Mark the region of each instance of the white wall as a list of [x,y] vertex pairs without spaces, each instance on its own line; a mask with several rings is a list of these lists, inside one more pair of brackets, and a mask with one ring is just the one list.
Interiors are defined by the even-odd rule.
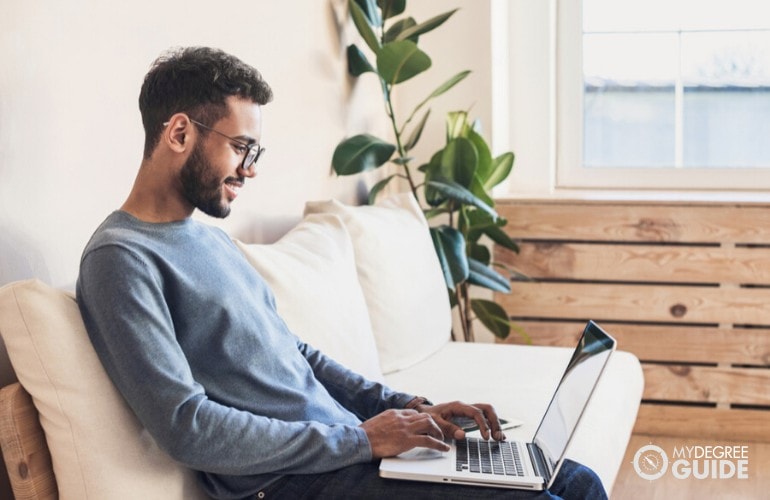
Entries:
[[71,286],[76,278],[79,255],[95,227],[126,198],[142,156],[143,134],[137,102],[141,81],[154,57],[172,45],[213,45],[232,53],[258,68],[274,90],[275,100],[264,108],[263,141],[268,151],[258,166],[259,177],[249,182],[230,215],[221,225],[235,236],[250,239],[272,229],[259,222],[263,216],[298,218],[307,199],[337,197],[346,202],[355,202],[360,179],[341,179],[330,175],[330,159],[336,143],[348,133],[366,130],[385,134],[377,89],[348,79],[344,50],[355,30],[346,23],[340,31],[338,16],[344,16],[345,0],[243,0],[218,2],[183,0],[112,2],[92,0],[54,1],[3,0],[0,22],[0,284],[34,276],[56,286]]
[[445,145],[445,120],[447,112],[459,110],[469,110],[471,118],[480,120],[484,137],[490,142],[492,134],[492,101],[490,17],[490,0],[407,0],[408,13],[421,23],[436,15],[455,9],[460,9],[445,24],[420,38],[419,45],[432,59],[432,66],[428,71],[397,87],[395,96],[402,115],[406,115],[438,86],[462,70],[471,70],[471,75],[448,92],[432,101],[430,118],[420,142],[414,152],[417,166],[427,162],[434,152]]

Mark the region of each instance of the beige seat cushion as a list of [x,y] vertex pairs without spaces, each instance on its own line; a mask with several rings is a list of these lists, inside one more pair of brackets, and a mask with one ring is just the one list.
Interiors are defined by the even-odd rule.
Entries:
[[409,367],[433,354],[450,340],[451,328],[451,311],[445,282],[429,231],[428,224],[411,192],[388,198],[376,206],[351,207],[334,200],[306,204],[305,213],[333,213],[341,218],[351,237],[354,248],[358,276],[368,308],[383,374],[387,374]]

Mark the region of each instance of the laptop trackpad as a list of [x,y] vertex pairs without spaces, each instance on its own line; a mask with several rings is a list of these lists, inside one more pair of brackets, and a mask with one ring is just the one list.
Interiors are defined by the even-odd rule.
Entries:
[[422,447],[417,447],[402,453],[398,455],[398,458],[414,460],[430,459],[434,459],[443,457],[444,453],[440,451],[434,449]]

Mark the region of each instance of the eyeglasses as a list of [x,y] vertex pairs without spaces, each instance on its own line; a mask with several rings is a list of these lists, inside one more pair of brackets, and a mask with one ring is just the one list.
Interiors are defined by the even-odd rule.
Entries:
[[256,143],[250,144],[235,138],[229,136],[193,119],[190,119],[191,122],[203,128],[214,132],[246,148],[246,153],[240,168],[248,172],[253,164],[254,165],[265,150],[265,148]]

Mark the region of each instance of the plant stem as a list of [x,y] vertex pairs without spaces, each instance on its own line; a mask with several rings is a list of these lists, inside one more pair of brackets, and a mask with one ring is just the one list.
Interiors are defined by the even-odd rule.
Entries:
[[469,285],[467,281],[461,284],[464,290],[464,300],[465,322],[464,329],[466,337],[466,342],[475,342],[475,336],[473,330],[472,319],[470,315],[471,308],[470,303],[470,298]]
[[458,283],[456,291],[458,312],[460,318],[460,322],[463,332],[463,337],[466,342],[475,342],[475,337],[472,326],[472,319],[470,316],[470,302],[469,285],[467,282],[463,282],[459,284]]
[[466,312],[463,306],[464,299],[463,296],[463,288],[462,284],[458,284],[456,288],[456,295],[458,312],[460,325],[462,329],[463,337],[464,340],[467,341],[468,335],[466,324]]
[[385,96],[387,108],[387,114],[390,119],[392,128],[395,136],[398,154],[402,162],[406,178],[415,199],[419,200],[416,186],[412,178],[405,152],[401,139],[401,134],[397,126],[394,110],[391,97],[391,87],[388,83],[383,83],[383,89]]

